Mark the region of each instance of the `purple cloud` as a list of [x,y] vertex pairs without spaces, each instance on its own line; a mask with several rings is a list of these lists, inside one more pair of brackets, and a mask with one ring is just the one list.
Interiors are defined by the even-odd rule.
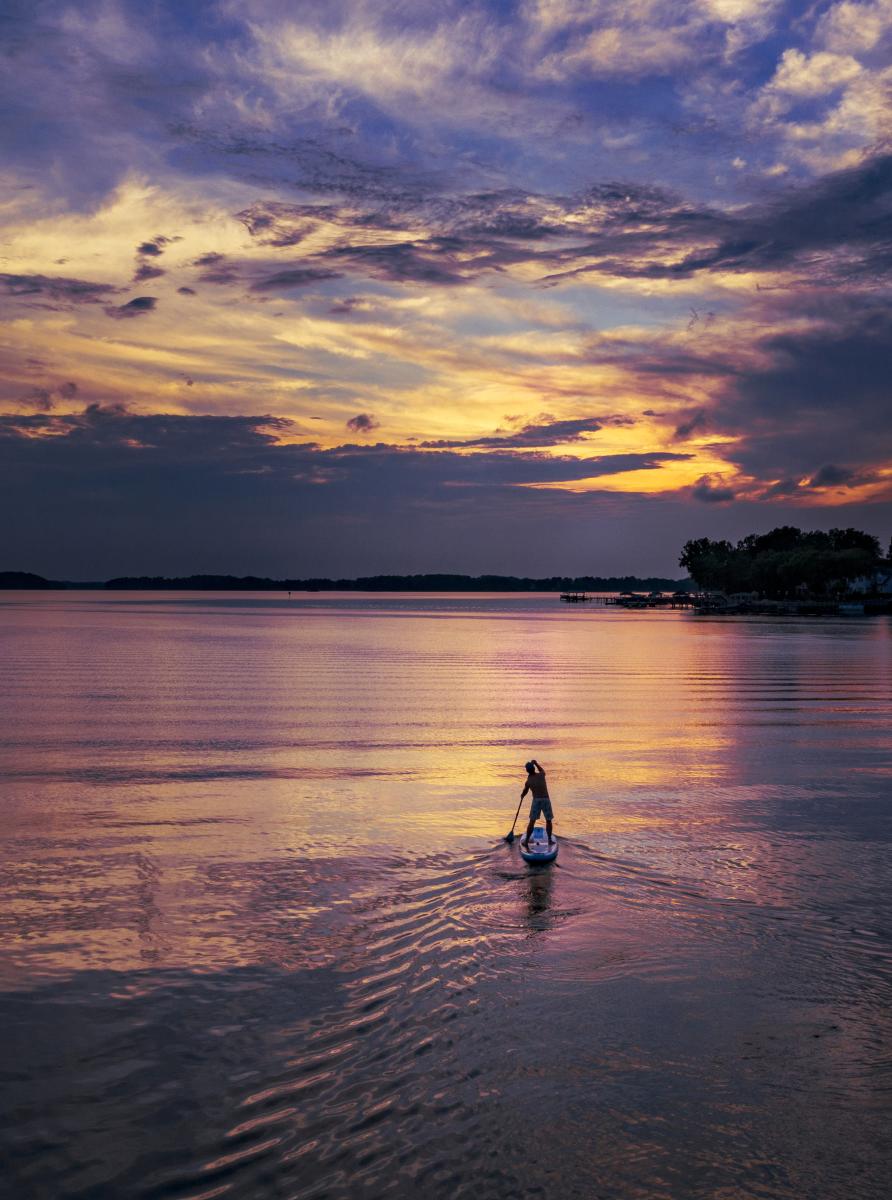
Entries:
[[[314,564],[313,572],[355,574],[370,570],[442,570],[445,556],[485,570],[521,572],[533,552],[544,573],[584,570],[594,543],[625,571],[670,571],[692,527],[691,498],[561,490],[546,485],[595,479],[642,469],[658,473],[662,465],[689,456],[659,452],[580,458],[527,451],[485,450],[472,454],[383,445],[320,448],[316,443],[279,440],[296,429],[288,420],[266,416],[233,417],[135,414],[120,406],[90,406],[75,414],[20,413],[0,416],[0,474],[8,502],[22,516],[8,532],[11,553],[35,546],[73,578],[137,569],[157,573],[244,568],[238,546],[260,547],[274,575],[294,572],[294,554]],[[741,536],[766,522],[757,505],[713,503],[721,489],[713,480],[696,526],[711,536]],[[850,512],[827,512],[823,524],[857,524]],[[111,502],[121,517],[111,528],[106,519]],[[158,522],[171,532],[159,552]],[[53,519],[64,507],[66,522]]]
[[157,256],[161,255],[166,247],[171,244],[183,240],[177,236],[169,236],[159,235],[154,238],[143,242],[137,248],[137,254],[145,256]]
[[607,425],[630,425],[635,423],[631,418],[611,416],[592,416],[583,418],[543,421],[527,424],[512,432],[498,431],[494,434],[473,439],[450,439],[422,442],[420,447],[430,449],[453,448],[506,448],[541,447],[581,441],[589,435],[597,432]]
[[354,432],[367,433],[377,428],[379,424],[371,414],[365,413],[360,413],[346,421],[346,427]]
[[713,477],[707,474],[700,477],[690,490],[692,498],[702,503],[715,504],[723,504],[732,501],[736,498],[736,494],[731,488],[715,483]]
[[138,266],[133,276],[133,282],[141,282],[162,276],[166,273],[164,269],[144,263]]
[[323,268],[305,267],[299,267],[280,271],[257,281],[250,287],[253,292],[284,292],[296,287],[303,287],[315,282],[339,277],[337,272]]
[[97,303],[120,290],[114,285],[62,277],[48,276],[41,274],[0,274],[0,283],[10,295],[27,297],[34,296],[46,297],[52,300],[73,303]]
[[115,307],[106,307],[104,311],[110,317],[117,319],[127,319],[142,316],[154,310],[157,304],[157,298],[150,296],[139,296],[123,305]]

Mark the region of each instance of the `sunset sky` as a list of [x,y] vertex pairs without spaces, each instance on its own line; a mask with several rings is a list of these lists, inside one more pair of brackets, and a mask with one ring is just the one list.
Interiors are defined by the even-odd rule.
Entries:
[[809,528],[856,525],[888,541],[892,528],[892,425],[890,421],[892,225],[892,0],[782,3],[771,0],[542,0],[526,3],[366,2],[12,0],[0,22],[4,66],[0,294],[2,374],[0,566],[67,578],[201,571],[293,575],[434,571],[680,575],[678,550],[689,536],[737,537],[787,522]]

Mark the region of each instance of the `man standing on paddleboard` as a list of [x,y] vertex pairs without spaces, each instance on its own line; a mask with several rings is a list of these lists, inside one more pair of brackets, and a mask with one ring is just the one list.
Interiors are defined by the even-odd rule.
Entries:
[[534,759],[524,765],[528,775],[521,797],[522,801],[528,791],[532,793],[532,800],[529,821],[525,836],[521,841],[521,845],[525,848],[529,848],[529,840],[532,834],[535,823],[540,813],[544,815],[546,820],[546,829],[549,847],[553,844],[552,830],[553,812],[548,792],[545,773],[541,765]]

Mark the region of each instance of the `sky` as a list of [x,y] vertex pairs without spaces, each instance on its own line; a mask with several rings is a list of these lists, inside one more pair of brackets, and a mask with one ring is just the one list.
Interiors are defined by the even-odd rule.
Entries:
[[741,537],[780,525],[865,528],[887,545],[892,528],[892,107],[892,0],[783,3],[777,0],[537,0],[527,2],[224,0],[10,0],[0,17],[2,136],[0,211],[0,567],[66,578],[203,572],[295,576],[425,572],[682,575],[677,556],[689,537]]

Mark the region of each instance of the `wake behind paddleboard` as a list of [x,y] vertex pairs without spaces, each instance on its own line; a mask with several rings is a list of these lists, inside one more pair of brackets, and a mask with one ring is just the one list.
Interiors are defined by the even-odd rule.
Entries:
[[542,827],[536,827],[533,831],[529,843],[529,848],[525,847],[522,840],[519,842],[520,854],[527,863],[547,863],[555,860],[558,852],[558,843],[555,836],[551,845],[549,845],[546,832]]

